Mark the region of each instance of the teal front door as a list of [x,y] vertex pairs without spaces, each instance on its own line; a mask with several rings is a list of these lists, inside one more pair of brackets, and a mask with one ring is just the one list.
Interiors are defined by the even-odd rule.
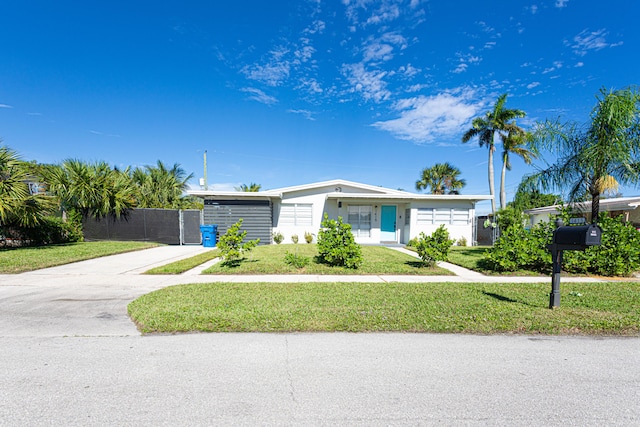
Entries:
[[396,206],[386,206],[382,205],[381,208],[381,236],[380,238],[381,242],[397,242],[396,235]]

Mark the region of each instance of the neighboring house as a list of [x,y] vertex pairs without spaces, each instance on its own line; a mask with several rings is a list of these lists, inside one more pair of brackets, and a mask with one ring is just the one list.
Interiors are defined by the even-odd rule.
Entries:
[[[599,208],[600,212],[608,212],[611,217],[616,217],[622,215],[624,220],[633,224],[636,228],[640,228],[640,212],[637,208],[640,204],[640,197],[621,197],[623,198],[600,199]],[[561,204],[552,206],[542,207],[524,211],[524,213],[530,216],[530,224],[534,225],[540,222],[549,220],[550,216],[558,214],[562,208]],[[573,210],[580,213],[590,222],[591,220],[591,201],[570,204]]]
[[303,243],[305,231],[317,235],[325,212],[332,220],[342,216],[344,222],[351,224],[356,242],[366,244],[391,243],[405,243],[422,232],[430,234],[442,224],[446,226],[452,239],[464,238],[470,244],[476,241],[475,216],[475,205],[478,201],[491,200],[491,196],[481,195],[442,195],[418,194],[342,180],[333,180],[258,192],[223,192],[194,190],[187,193],[204,199],[204,224],[217,224],[220,235],[240,218],[244,219],[242,229],[247,230],[247,239],[261,238],[261,243],[271,243],[272,232],[280,232],[288,244],[295,233]]

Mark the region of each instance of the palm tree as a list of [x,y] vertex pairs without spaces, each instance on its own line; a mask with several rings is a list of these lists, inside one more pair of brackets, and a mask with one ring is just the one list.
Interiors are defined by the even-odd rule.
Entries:
[[188,181],[194,176],[191,174],[187,175],[180,165],[176,163],[169,169],[162,161],[158,160],[156,166],[145,166],[144,169],[137,168],[131,173],[131,177],[137,188],[137,206],[143,208],[171,208],[178,209],[186,207],[191,203],[191,199],[183,195],[188,188]]
[[526,132],[522,132],[518,129],[514,129],[510,129],[506,135],[501,135],[503,149],[502,156],[502,166],[500,188],[500,209],[506,209],[506,193],[505,189],[506,173],[507,170],[511,171],[510,153],[520,156],[526,164],[531,164],[532,160],[537,157],[537,154],[527,148],[531,138],[531,134]]
[[16,152],[6,146],[0,146],[0,226],[36,227],[41,222],[43,218],[51,212],[52,205],[46,196],[34,195],[30,193],[28,182],[33,176],[29,163],[22,161]]
[[458,191],[466,185],[466,180],[457,178],[461,173],[459,169],[449,163],[437,163],[433,167],[423,169],[421,173],[421,179],[416,182],[416,190],[422,190],[427,188],[431,188],[431,194],[445,194],[446,191],[449,194],[458,194]]
[[252,182],[249,185],[243,184],[238,187],[234,187],[236,191],[247,192],[259,192],[261,188],[261,185]]
[[638,184],[640,180],[640,94],[634,87],[615,91],[608,91],[603,88],[591,113],[591,121],[587,124],[548,122],[540,124],[534,133],[534,140],[540,148],[555,151],[557,155],[556,163],[525,177],[520,186],[525,190],[534,188],[547,189],[569,189],[569,200],[574,201],[586,192],[592,197],[591,214],[592,222],[596,222],[598,217],[600,195],[607,191],[616,189],[619,184]]
[[490,195],[494,197],[492,200],[492,210],[495,215],[496,210],[494,180],[494,175],[493,154],[495,150],[495,136],[508,134],[509,130],[514,131],[519,128],[515,125],[515,119],[525,117],[526,113],[524,111],[516,109],[506,109],[504,106],[508,94],[506,93],[499,96],[494,106],[493,110],[487,112],[484,116],[475,118],[472,122],[472,127],[466,131],[462,138],[462,142],[466,143],[477,135],[480,147],[487,146],[489,151],[488,170],[488,175]]
[[60,207],[63,212],[69,212],[76,211],[86,218],[90,217],[101,218],[108,216],[119,217],[126,214],[127,210],[135,206],[135,188],[131,180],[129,170],[121,171],[116,168],[111,168],[106,162],[97,162],[93,164],[89,164],[76,159],[67,159],[60,165],[49,166],[45,168],[44,177],[48,187],[48,191],[59,199]]

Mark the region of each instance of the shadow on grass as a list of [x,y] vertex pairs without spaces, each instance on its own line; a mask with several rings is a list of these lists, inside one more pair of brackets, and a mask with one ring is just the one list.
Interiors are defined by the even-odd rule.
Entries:
[[429,268],[430,266],[426,263],[422,261],[406,261],[404,264],[411,267],[421,269],[425,268]]
[[220,266],[225,268],[229,268],[231,269],[240,267],[241,264],[248,263],[255,263],[259,261],[256,261],[258,260],[242,258],[244,259],[238,259],[226,261],[221,261]]
[[500,301],[511,303],[515,303],[523,305],[534,308],[540,308],[540,306],[526,302],[518,300],[513,299],[502,295],[490,292],[483,291],[483,294],[489,297],[496,299]]

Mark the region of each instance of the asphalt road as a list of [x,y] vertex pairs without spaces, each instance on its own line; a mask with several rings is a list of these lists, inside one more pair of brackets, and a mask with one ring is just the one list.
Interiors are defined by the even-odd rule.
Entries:
[[150,266],[198,253],[199,248],[157,249],[18,275],[0,276],[0,426],[75,425],[507,425],[640,426],[640,338],[600,338],[528,336],[488,336],[409,334],[205,334],[141,336],[126,316],[126,304],[139,295],[181,281],[192,282],[191,277],[174,278],[138,275]]

